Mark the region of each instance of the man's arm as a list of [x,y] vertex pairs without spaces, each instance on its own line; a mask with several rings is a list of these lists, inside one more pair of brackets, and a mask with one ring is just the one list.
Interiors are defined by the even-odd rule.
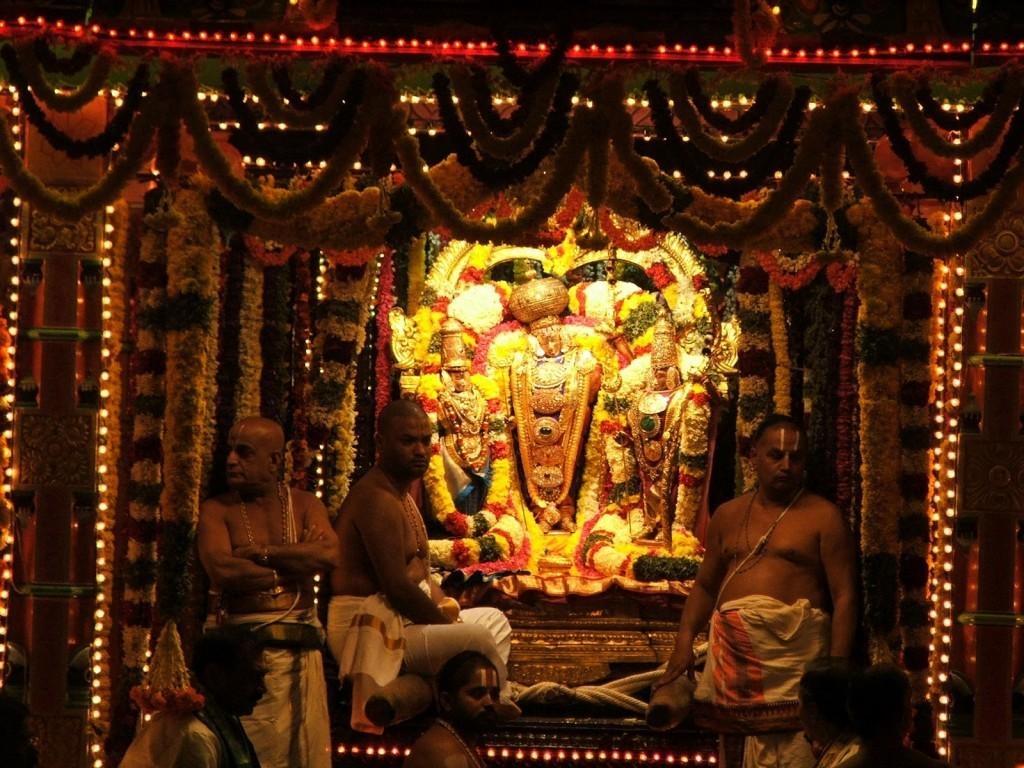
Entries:
[[850,656],[855,635],[859,606],[856,578],[855,550],[852,534],[838,509],[831,505],[831,510],[821,535],[820,554],[833,607],[830,656],[846,658]]
[[[452,622],[423,590],[408,575],[405,556],[406,546],[405,538],[406,524],[403,511],[399,503],[387,494],[376,493],[368,497],[366,506],[356,512],[354,524],[373,567],[377,583],[395,610],[415,624],[444,624]],[[397,538],[396,532],[402,532]]]
[[329,521],[326,509],[320,500],[311,494],[302,494],[292,491],[294,501],[303,503],[306,507],[303,530],[299,541],[294,543],[270,545],[262,547],[248,545],[236,548],[233,554],[237,557],[242,557],[266,566],[277,571],[283,576],[304,577],[331,570],[337,564],[339,556],[338,539]]
[[252,560],[233,554],[226,518],[226,506],[214,499],[209,499],[201,505],[198,519],[197,532],[198,554],[203,567],[214,586],[227,591],[248,592],[273,589],[277,584],[274,569],[257,564]]
[[693,587],[685,602],[673,651],[664,674],[654,685],[655,690],[670,683],[681,675],[689,672],[694,660],[693,643],[697,634],[705,628],[712,614],[725,573],[727,562],[723,554],[722,515],[720,511],[712,517],[708,528],[706,552],[696,575]]

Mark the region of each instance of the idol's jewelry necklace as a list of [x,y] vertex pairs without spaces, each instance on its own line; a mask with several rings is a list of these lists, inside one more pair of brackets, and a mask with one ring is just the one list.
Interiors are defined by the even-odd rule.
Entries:
[[436,723],[449,732],[463,748],[471,761],[473,768],[486,768],[476,749],[469,746],[453,726],[445,720],[441,718],[437,718]]

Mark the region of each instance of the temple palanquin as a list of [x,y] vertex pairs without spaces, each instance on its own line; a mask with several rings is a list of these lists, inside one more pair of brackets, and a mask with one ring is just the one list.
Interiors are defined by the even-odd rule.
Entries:
[[[0,513],[0,685],[28,705],[41,738],[41,766],[116,766],[140,718],[129,690],[149,679],[157,639],[172,625],[187,652],[202,627],[207,589],[193,550],[198,502],[223,488],[228,429],[238,416],[261,413],[286,427],[286,482],[317,493],[335,515],[351,483],[373,463],[375,417],[393,397],[416,398],[436,428],[429,467],[415,494],[443,588],[462,604],[502,607],[514,628],[510,668],[524,716],[492,735],[486,755],[496,765],[718,764],[714,735],[692,724],[657,733],[643,722],[651,683],[669,655],[714,509],[755,482],[748,456],[754,426],[773,411],[792,414],[808,429],[810,487],[838,504],[857,539],[861,602],[858,660],[898,662],[911,676],[915,709],[914,744],[966,767],[1022,764],[1024,449],[1021,412],[1024,140],[1024,30],[1013,2],[938,0],[906,3],[732,0],[526,4],[304,1],[0,3],[0,283],[4,493]],[[349,731],[340,694],[334,705],[336,765],[400,765],[416,721],[371,738]]]

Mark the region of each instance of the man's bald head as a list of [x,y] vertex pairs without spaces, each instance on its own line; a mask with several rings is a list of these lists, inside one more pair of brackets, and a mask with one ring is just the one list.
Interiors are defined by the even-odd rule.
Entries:
[[232,428],[228,437],[228,453],[226,465],[228,487],[243,493],[255,493],[274,487],[280,478],[285,444],[284,434],[280,425],[271,419],[255,416],[239,419]]
[[237,420],[231,431],[232,435],[237,439],[243,436],[250,442],[258,442],[264,447],[273,452],[283,452],[285,445],[285,436],[282,428],[277,422],[267,418],[258,416],[250,416]]
[[426,413],[417,401],[409,399],[399,399],[391,402],[381,411],[378,421],[378,434],[386,435],[392,432],[396,423],[402,420],[411,419],[417,419],[428,420]]

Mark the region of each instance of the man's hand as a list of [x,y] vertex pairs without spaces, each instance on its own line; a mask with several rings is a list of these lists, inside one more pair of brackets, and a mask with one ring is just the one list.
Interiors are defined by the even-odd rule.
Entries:
[[235,547],[232,551],[233,557],[249,560],[261,564],[266,558],[266,547],[262,547],[250,544]]
[[668,662],[666,670],[661,677],[652,684],[652,691],[655,691],[662,687],[671,683],[682,675],[691,673],[694,660],[694,654],[692,644],[688,647],[680,648],[678,647],[674,650]]
[[305,543],[310,542],[323,541],[326,537],[326,533],[314,522],[313,524],[303,530],[300,542]]

